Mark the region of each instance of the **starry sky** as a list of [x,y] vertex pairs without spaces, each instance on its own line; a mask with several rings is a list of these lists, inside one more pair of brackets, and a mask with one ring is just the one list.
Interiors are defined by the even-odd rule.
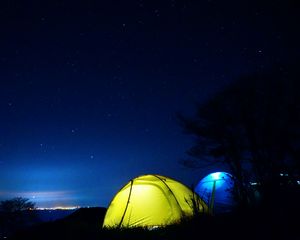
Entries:
[[187,169],[178,163],[187,156],[185,152],[193,142],[192,137],[184,134],[176,119],[176,112],[193,115],[195,108],[194,102],[204,102],[239,76],[290,62],[299,57],[298,10],[300,4],[295,1],[208,1],[177,0],[88,1],[4,1],[0,3],[1,52],[0,56],[0,200],[20,196],[26,197],[37,203],[37,207],[74,206],[107,206],[116,192],[131,179],[142,174],[154,173],[172,177],[190,186],[212,171],[226,170],[226,166],[217,166],[196,170]]

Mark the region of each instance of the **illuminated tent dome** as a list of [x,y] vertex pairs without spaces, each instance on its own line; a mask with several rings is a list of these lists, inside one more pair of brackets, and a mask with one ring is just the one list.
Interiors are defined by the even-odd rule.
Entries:
[[[181,183],[173,179],[158,175],[144,175],[133,179],[126,184],[115,196],[108,207],[104,220],[103,227],[153,227],[171,224],[180,221],[181,218],[185,216],[193,216],[194,212],[195,212],[193,206],[197,205],[197,209],[201,212],[208,213],[208,206],[190,189]],[[193,204],[193,199],[196,200],[197,204]]]
[[232,194],[232,190],[234,186],[234,182],[233,177],[229,173],[223,172],[215,172],[208,175],[201,180],[196,186],[195,191],[207,204],[212,212],[216,213],[223,213],[231,211],[235,204],[235,202]]

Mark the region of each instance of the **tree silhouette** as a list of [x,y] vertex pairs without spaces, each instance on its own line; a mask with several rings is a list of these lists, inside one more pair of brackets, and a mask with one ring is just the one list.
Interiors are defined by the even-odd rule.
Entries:
[[35,203],[34,203],[28,200],[30,199],[20,197],[16,197],[8,200],[4,200],[0,202],[0,211],[8,213],[13,213],[20,212],[26,210],[31,210],[35,208]]
[[[278,67],[267,73],[257,73],[246,77],[242,77],[224,89],[207,102],[197,105],[197,111],[195,117],[187,117],[179,114],[178,118],[185,132],[196,137],[195,145],[186,152],[193,158],[185,160],[183,164],[187,166],[193,163],[192,167],[197,167],[196,163],[200,163],[205,159],[216,162],[226,163],[235,177],[237,185],[236,194],[241,203],[246,204],[249,200],[248,183],[252,179],[258,183],[261,191],[264,192],[268,189],[276,188],[281,180],[282,173],[292,175],[299,175],[300,117],[300,96],[298,92],[299,70],[294,67]],[[296,180],[291,182],[296,185]]]
[[30,199],[20,197],[16,197],[8,200],[4,200],[0,202],[0,234],[6,235],[7,236],[11,235],[17,231],[18,230],[24,228],[24,227],[29,225],[35,221],[37,216],[36,215],[33,211],[27,211],[29,210],[33,210],[35,207],[35,203],[34,203],[28,200]]

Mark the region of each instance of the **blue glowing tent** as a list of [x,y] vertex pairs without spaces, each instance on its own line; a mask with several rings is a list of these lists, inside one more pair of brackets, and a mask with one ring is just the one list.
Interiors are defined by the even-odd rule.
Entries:
[[212,213],[216,214],[230,212],[235,205],[235,202],[233,197],[232,190],[234,186],[234,180],[231,174],[224,172],[215,172],[208,175],[201,180],[199,182],[195,188],[195,192],[206,202],[210,209]]

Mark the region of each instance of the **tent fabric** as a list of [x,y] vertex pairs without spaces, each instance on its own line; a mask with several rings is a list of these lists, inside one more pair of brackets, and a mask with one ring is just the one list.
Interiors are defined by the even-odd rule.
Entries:
[[197,203],[197,210],[200,212],[208,212],[208,206],[201,200],[197,194],[193,193],[191,189],[187,187],[183,184],[173,179],[159,175],[144,175],[133,179],[126,184],[115,196],[108,207],[104,220],[103,227],[151,227],[171,224],[179,221],[183,217],[193,216],[195,208],[193,208],[193,198]]
[[234,185],[234,181],[232,175],[226,172],[216,172],[207,175],[199,181],[195,188],[195,192],[206,202],[210,209],[210,211],[216,214],[221,213],[230,212],[235,205],[235,203],[232,192]]

